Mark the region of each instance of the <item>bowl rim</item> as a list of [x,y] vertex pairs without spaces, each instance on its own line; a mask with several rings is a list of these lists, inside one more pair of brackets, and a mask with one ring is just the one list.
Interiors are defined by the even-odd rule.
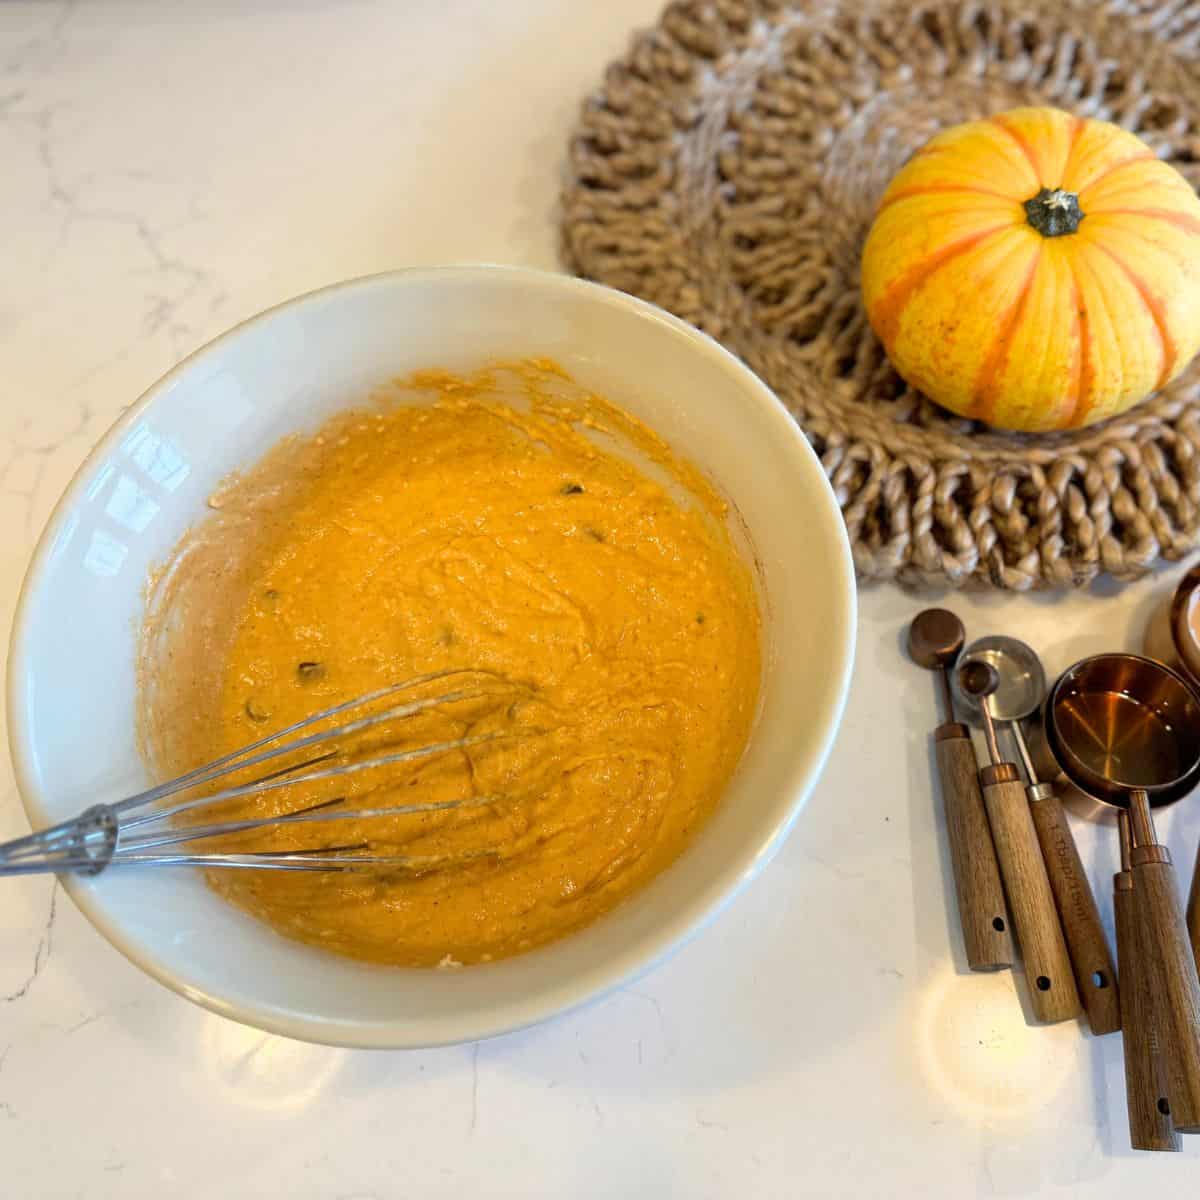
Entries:
[[157,982],[211,1012],[276,1035],[343,1048],[416,1049],[484,1040],[521,1030],[604,997],[660,965],[715,920],[772,859],[791,830],[826,765],[846,708],[856,644],[857,592],[852,553],[836,496],[816,453],[778,397],[750,368],[712,337],[656,305],[611,287],[554,271],[495,263],[467,263],[443,266],[401,268],[349,278],[293,296],[248,317],[198,347],[150,385],[106,430],[74,471],[40,533],[23,576],[9,639],[5,687],[9,749],[17,789],[26,815],[34,829],[49,822],[30,766],[29,731],[20,688],[31,652],[28,640],[31,607],[48,567],[49,553],[68,514],[78,502],[82,481],[97,460],[117,446],[126,432],[175,382],[230,341],[283,312],[345,290],[457,280],[505,278],[519,285],[583,295],[590,301],[633,312],[680,336],[726,372],[776,426],[776,434],[815,472],[825,504],[816,506],[823,524],[832,528],[841,628],[828,630],[838,677],[833,703],[827,707],[813,757],[790,772],[790,804],[784,817],[769,828],[738,874],[698,893],[652,932],[565,985],[546,989],[433,1038],[414,1036],[412,1022],[371,1022],[322,1017],[229,1000],[194,984],[129,939],[118,922],[110,921],[77,875],[65,874],[57,878],[82,914],[119,952]]

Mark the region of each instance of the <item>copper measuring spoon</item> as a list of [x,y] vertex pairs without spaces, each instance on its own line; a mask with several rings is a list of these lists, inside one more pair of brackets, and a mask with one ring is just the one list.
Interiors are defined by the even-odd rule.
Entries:
[[910,625],[907,645],[913,661],[926,669],[939,670],[947,719],[934,730],[936,758],[950,845],[959,915],[968,964],[973,971],[992,971],[1010,966],[1013,959],[1009,922],[997,861],[980,786],[978,765],[968,727],[956,721],[949,675],[965,640],[965,630],[958,616],[943,609],[927,609],[917,615]]
[[989,699],[999,685],[998,671],[985,661],[974,661],[961,666],[958,678],[964,692],[979,698],[991,763],[980,771],[982,790],[1006,894],[1012,910],[1016,936],[1024,962],[1031,1005],[1038,1020],[1047,1024],[1080,1016],[1082,1008],[1056,905],[1021,778],[1015,764],[1002,760]]
[[[1052,785],[1039,781],[1020,723],[1040,710],[1047,688],[1041,661],[1031,646],[1015,638],[994,636],[977,640],[962,654],[961,665],[982,661],[995,669],[999,682],[987,701],[992,718],[1005,724],[1011,733],[1026,780],[1025,793],[1063,930],[1077,986],[1093,1034],[1102,1035],[1121,1029],[1121,1014],[1116,971],[1094,896],[1061,803]],[[979,699],[966,693],[963,698],[969,712],[981,717]]]
[[1183,1132],[1200,1132],[1200,987],[1170,853],[1157,839],[1151,809],[1169,804],[1190,792],[1200,778],[1200,702],[1182,679],[1163,664],[1129,654],[1105,654],[1086,659],[1069,669],[1052,688],[1045,712],[1046,741],[1066,776],[1085,792],[1128,813],[1131,847],[1129,853],[1134,936],[1120,965],[1127,991],[1142,986],[1153,998],[1154,1018],[1160,1018],[1167,1098],[1173,1125]]

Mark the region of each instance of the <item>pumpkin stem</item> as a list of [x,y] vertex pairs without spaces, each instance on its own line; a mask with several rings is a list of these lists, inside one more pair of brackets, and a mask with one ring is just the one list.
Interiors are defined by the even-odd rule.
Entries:
[[1062,189],[1051,189],[1043,187],[1036,196],[1024,202],[1024,208],[1029,224],[1046,238],[1075,233],[1084,217],[1076,194]]

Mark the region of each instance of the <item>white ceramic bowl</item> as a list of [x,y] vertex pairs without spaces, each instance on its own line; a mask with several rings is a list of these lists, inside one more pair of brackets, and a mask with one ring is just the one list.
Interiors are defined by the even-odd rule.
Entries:
[[741,515],[757,560],[766,642],[760,718],[723,802],[692,847],[648,887],[583,932],[519,958],[462,971],[421,971],[359,965],[289,941],[217,899],[193,872],[117,872],[63,881],[78,906],[118,949],[160,981],[211,1010],[276,1033],[346,1046],[415,1047],[478,1039],[531,1024],[603,993],[642,972],[702,927],[763,867],[786,834],[823,766],[842,713],[853,654],[856,595],[848,544],[833,493],[813,452],[775,396],[719,345],[674,317],[624,294],[559,275],[496,266],[404,271],[340,284],[283,304],[233,329],[180,364],[128,411],[94,450],[59,503],[35,551],[16,616],[8,664],[9,733],[18,784],[34,827],[65,818],[89,804],[130,793],[147,782],[134,745],[134,647],[147,573],[205,511],[205,499],[223,475],[254,460],[283,434],[309,428],[395,375],[430,366],[467,370],[499,357],[551,355],[578,379],[641,418],[711,477]]

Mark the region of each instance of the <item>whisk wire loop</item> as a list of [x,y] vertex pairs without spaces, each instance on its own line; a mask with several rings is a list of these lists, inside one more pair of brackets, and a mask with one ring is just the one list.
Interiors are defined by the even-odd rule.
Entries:
[[[95,804],[76,817],[0,845],[0,876],[66,871],[94,875],[113,866],[160,866],[328,872],[391,868],[417,872],[488,855],[486,849],[458,855],[413,855],[376,853],[371,843],[255,851],[198,849],[194,852],[165,852],[165,848],[252,832],[335,822],[386,819],[492,806],[508,798],[497,794],[384,806],[348,808],[343,796],[276,815],[178,824],[173,819],[243,798],[339,778],[382,767],[404,765],[496,741],[538,735],[542,730],[502,728],[344,760],[347,742],[368,731],[390,727],[444,706],[529,692],[528,686],[488,670],[461,668],[423,674],[324,709],[172,779],[114,802]],[[419,696],[322,728],[317,726],[429,685],[468,675],[473,681],[431,696]],[[268,764],[272,768],[248,781],[232,782],[208,794],[164,805],[162,801]],[[298,754],[299,760],[275,765]]]

